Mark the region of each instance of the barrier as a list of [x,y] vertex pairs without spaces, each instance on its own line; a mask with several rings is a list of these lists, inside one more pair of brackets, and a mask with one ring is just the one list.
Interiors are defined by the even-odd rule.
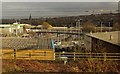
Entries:
[[55,53],[55,56],[56,60],[61,60],[58,58],[63,57],[69,57],[66,59],[71,60],[75,60],[73,61],[81,60],[85,59],[83,60],[90,60],[88,59],[95,60],[100,60],[104,61],[111,60],[116,60],[120,61],[120,53],[105,53],[107,52],[103,53],[86,53],[72,52],[67,52],[61,53],[63,52],[59,52]]
[[100,60],[104,61],[111,60],[115,60],[120,61],[120,53],[87,53],[73,52],[63,52],[65,53],[59,52],[54,52],[54,50],[52,49],[45,49],[41,50],[38,49],[34,50],[15,50],[17,51],[13,50],[3,50],[2,55],[2,59],[17,59],[32,60],[55,60],[53,59],[58,60],[60,60],[62,56],[63,59],[63,57],[67,57],[67,60],[71,60],[75,61],[80,60]]
[[54,53],[53,49],[41,49],[43,50],[38,49],[36,50],[10,50],[10,52],[7,51],[7,53],[5,49],[5,51],[3,50],[2,60],[3,59],[16,59],[29,60],[54,60]]

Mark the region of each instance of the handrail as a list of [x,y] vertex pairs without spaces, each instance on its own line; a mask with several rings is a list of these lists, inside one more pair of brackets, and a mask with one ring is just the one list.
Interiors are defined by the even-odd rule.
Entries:
[[[120,53],[105,53],[107,52],[101,53],[87,53],[73,52],[63,52],[65,53],[60,52],[56,52],[55,55],[56,56],[56,60],[59,60],[60,58],[61,57],[69,57],[66,59],[71,60],[69,59],[76,61],[74,60],[85,59],[89,59],[102,60],[106,61],[107,60],[118,60],[119,62],[120,58]],[[65,56],[63,56],[63,55],[64,55]]]
[[[74,54],[74,52],[67,52],[61,53],[63,52],[55,52],[55,54]],[[104,53],[87,53],[75,52],[75,54],[106,54]],[[120,53],[105,53],[108,54],[120,54]]]
[[[31,59],[32,58],[36,59],[34,57],[38,58],[36,60],[40,59],[39,60],[41,59],[38,57],[50,57],[54,56],[55,58],[55,60],[59,60],[61,56],[62,57],[69,57],[66,59],[70,60],[69,59],[76,61],[74,60],[85,59],[91,59],[95,60],[93,59],[98,60],[120,60],[120,53],[105,53],[107,52],[101,53],[87,53],[73,52],[63,52],[65,53],[60,52],[56,52],[52,51],[53,52],[47,51],[39,51],[39,53],[37,49],[37,51],[30,50],[25,52],[23,51],[19,52],[21,51],[15,51],[9,53],[7,52],[8,53],[3,52],[2,56],[3,54],[3,57],[7,58],[11,59],[9,58],[14,58],[14,54],[15,56],[16,54],[16,59],[17,59],[21,58],[22,60],[22,56],[24,60],[26,58],[24,57]],[[15,54],[13,53],[15,52]]]

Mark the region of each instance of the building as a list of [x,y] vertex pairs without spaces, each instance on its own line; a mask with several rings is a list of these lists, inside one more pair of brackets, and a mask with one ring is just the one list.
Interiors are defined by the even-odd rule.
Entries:
[[120,0],[118,3],[118,22],[120,25],[120,20],[119,22],[120,18]]
[[118,3],[118,13],[120,13],[120,0]]
[[86,34],[85,39],[85,43],[86,49],[91,51],[92,52],[113,52],[117,53],[120,52],[120,31],[115,31],[113,32],[104,32],[96,33]]
[[9,24],[1,24],[0,27],[0,35],[5,36],[9,36],[16,35],[16,36],[23,33],[24,31],[24,25],[30,25],[28,24],[20,24],[16,22],[17,23]]

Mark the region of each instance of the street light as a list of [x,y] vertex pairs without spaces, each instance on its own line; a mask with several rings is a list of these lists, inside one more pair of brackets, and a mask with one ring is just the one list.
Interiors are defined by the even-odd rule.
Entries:
[[97,31],[97,25],[95,25],[95,34]]
[[81,23],[82,19],[78,19],[80,20],[77,20],[76,25],[76,30],[78,26],[78,30],[79,28],[82,33],[81,27]]
[[80,30],[82,34],[82,28],[81,23],[83,19],[80,19]]
[[110,21],[109,23],[109,33],[110,31]]
[[102,31],[102,23],[104,22],[101,22],[101,33]]

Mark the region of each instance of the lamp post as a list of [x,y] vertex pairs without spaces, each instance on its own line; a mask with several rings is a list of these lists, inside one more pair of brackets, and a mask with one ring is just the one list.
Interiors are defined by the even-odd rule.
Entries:
[[77,26],[82,33],[81,24],[82,19],[78,19],[80,20],[77,20],[76,24],[76,28],[77,30]]
[[80,25],[79,23],[80,31],[82,34],[82,29],[81,25],[82,19],[80,19]]
[[104,22],[101,22],[101,33],[102,31],[102,23]]
[[97,31],[97,25],[95,25],[95,34]]
[[110,21],[109,23],[109,33],[110,31]]
[[76,22],[75,31],[76,33],[77,31],[78,23],[78,19]]

